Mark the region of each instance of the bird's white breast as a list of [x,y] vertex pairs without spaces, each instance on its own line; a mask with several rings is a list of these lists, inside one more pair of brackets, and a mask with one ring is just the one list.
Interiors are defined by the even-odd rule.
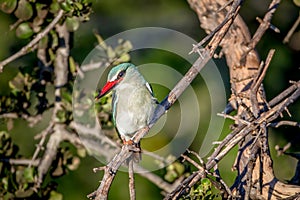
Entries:
[[121,136],[128,140],[133,136],[136,131],[146,126],[150,121],[156,106],[153,100],[153,97],[145,86],[146,85],[134,85],[125,83],[125,84],[120,85],[116,91],[117,100],[116,107],[116,126]]

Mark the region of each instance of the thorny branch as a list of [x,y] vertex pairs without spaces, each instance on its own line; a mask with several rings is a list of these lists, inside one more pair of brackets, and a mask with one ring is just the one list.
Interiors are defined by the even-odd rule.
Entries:
[[[282,111],[297,99],[299,98],[300,94],[300,80],[296,84],[298,89],[293,92],[290,96],[286,98],[282,98],[282,102],[275,106],[267,112],[262,114],[258,119],[252,121],[250,125],[242,125],[236,129],[226,136],[224,140],[218,146],[208,160],[206,164],[206,170],[210,170],[236,145],[248,134],[252,132],[263,122],[271,123],[271,122],[279,117]],[[168,195],[165,199],[175,199],[186,189],[191,187],[191,181],[196,182],[202,177],[197,174],[199,173],[203,173],[203,171],[196,173],[192,174],[189,178],[185,179],[181,186],[177,187],[173,192]]]
[[[234,185],[231,187],[233,198],[253,199],[275,197],[287,197],[299,192],[299,187],[295,186],[289,186],[280,182],[274,177],[268,145],[267,128],[275,120],[286,110],[288,105],[294,102],[300,95],[299,81],[295,83],[268,103],[264,98],[264,92],[261,84],[263,80],[268,66],[275,51],[271,49],[265,64],[262,63],[258,68],[258,57],[253,50],[265,32],[271,25],[270,20],[280,1],[273,0],[270,5],[269,9],[264,18],[254,37],[250,40],[245,26],[239,17],[237,19],[230,30],[221,43],[225,55],[230,69],[233,94],[237,97],[231,109],[227,108],[224,116],[235,120],[235,126],[232,132],[218,145],[213,153],[205,164],[206,170],[210,170],[235,146],[239,143],[240,147],[236,166],[238,170],[238,176]],[[199,170],[184,180],[181,186],[179,186],[172,192],[167,195],[165,199],[177,199],[201,179],[202,170]],[[210,20],[209,17],[215,18],[215,15],[209,16],[206,15],[211,7],[210,1],[192,1],[188,1],[198,14],[203,27],[211,31],[211,27],[206,22]],[[238,112],[236,116],[228,116],[229,111],[237,108]],[[267,184],[274,180],[277,184],[271,185]],[[248,45],[245,49],[245,42],[249,41]],[[237,51],[232,51],[235,47]],[[220,0],[221,4],[225,2]]]
[[[160,104],[157,108],[153,118],[148,126],[138,131],[133,138],[133,142],[137,143],[148,133],[150,129],[156,122],[175,102],[178,98],[189,85],[199,72],[211,58],[222,39],[227,32],[231,24],[233,23],[234,17],[230,17],[223,26],[216,29],[219,29],[213,36],[211,41],[208,46],[204,49],[200,50],[201,54],[200,56],[193,65],[183,78],[179,81],[169,94]],[[124,145],[121,150],[107,166],[104,171],[105,172],[100,185],[97,190],[88,196],[97,200],[102,199],[107,199],[108,192],[116,173],[119,168],[132,154],[131,147],[127,145]],[[231,11],[235,17],[240,7],[235,5],[237,4],[234,3],[233,10]],[[198,48],[197,44],[192,50],[196,52],[195,47]]]
[[[288,88],[269,102],[263,101],[268,105],[268,110],[264,110],[260,105],[262,101],[260,91],[262,82],[275,50],[271,50],[264,65],[263,61],[257,69],[255,75],[250,76],[251,82],[250,89],[245,88],[241,91],[233,87],[234,93],[237,97],[237,108],[243,103],[238,98],[243,99],[238,95],[248,89],[249,91],[249,99],[251,103],[251,113],[250,117],[231,116],[226,114],[221,115],[235,120],[236,127],[217,147],[206,163],[199,157],[201,165],[184,155],[183,158],[198,168],[198,170],[188,177],[180,184],[168,184],[159,177],[149,172],[140,175],[146,177],[165,191],[169,193],[165,199],[176,199],[186,192],[202,178],[209,174],[215,176],[225,189],[228,198],[233,197],[239,197],[240,194],[233,193],[223,180],[218,172],[218,162],[235,146],[240,143],[248,136],[253,134],[255,139],[250,140],[249,148],[251,156],[247,158],[246,166],[249,168],[246,174],[245,200],[251,198],[251,192],[255,183],[255,167],[263,168],[257,160],[263,160],[262,155],[268,155],[268,148],[266,127],[272,126],[277,127],[283,125],[299,126],[299,122],[284,121],[274,122],[287,108],[291,104],[300,97],[300,82],[295,82]],[[231,6],[222,22],[215,28],[199,44],[195,45],[192,51],[200,53],[200,57],[194,64],[183,78],[162,102],[156,111],[155,115],[149,126],[142,129],[135,135],[134,140],[137,143],[147,134],[149,130],[156,122],[174,103],[212,56],[217,48],[221,43],[225,43],[224,39],[229,32],[230,28],[235,26],[234,23],[240,20],[238,13],[241,6],[241,0],[235,0],[223,4],[222,8],[217,9],[217,13],[221,12],[231,4]],[[52,160],[55,156],[59,143],[64,140],[67,140],[74,144],[81,145],[81,142],[75,132],[67,130],[64,125],[55,123],[55,114],[61,107],[61,103],[57,101],[54,106],[53,116],[49,125],[40,135],[41,139],[38,145],[31,161],[27,160],[12,160],[4,161],[14,164],[23,164],[31,166],[38,166],[39,176],[39,183],[41,183],[44,175],[48,170]],[[132,161],[128,158],[132,156],[132,147],[124,145],[121,150],[111,161],[107,166],[100,168],[105,172],[99,188],[89,196],[90,198],[101,199],[106,199],[111,184],[119,168],[124,162],[129,159],[129,185],[131,199],[135,199],[135,189],[134,184],[133,169],[139,169],[139,166],[134,166]],[[246,62],[255,47],[268,28],[272,25],[270,21],[280,1],[275,0],[270,4],[269,9],[256,32],[251,40],[247,41],[247,48],[238,60],[246,66],[248,66]],[[0,63],[0,72],[2,72],[4,66],[12,61],[25,54],[36,47],[37,42],[49,32],[57,23],[64,14],[61,10],[53,21],[29,43],[18,52]],[[58,50],[58,57],[56,61],[56,88],[55,93],[58,100],[62,92],[59,89],[65,84],[67,63],[68,48],[63,47]],[[40,160],[37,157],[49,133],[52,133],[46,148],[45,156]],[[200,8],[191,0],[189,2],[196,10]],[[119,149],[115,143],[109,140],[104,141]],[[259,191],[263,190],[261,182],[260,185],[256,185]],[[99,132],[99,126],[89,132]],[[198,49],[204,44],[209,42],[207,46],[203,49]],[[79,124],[71,124],[71,126],[78,128]],[[208,171],[214,168],[215,173],[212,174]],[[19,117],[12,114],[12,115],[0,117]],[[90,65],[91,69],[98,66]],[[79,127],[83,130],[87,127]],[[260,174],[260,179],[264,176]],[[299,191],[298,187],[295,191]]]

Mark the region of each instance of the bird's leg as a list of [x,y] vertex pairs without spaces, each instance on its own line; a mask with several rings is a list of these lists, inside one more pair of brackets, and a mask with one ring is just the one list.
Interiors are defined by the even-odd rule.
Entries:
[[140,144],[139,143],[135,143],[132,139],[128,140],[123,139],[123,141],[122,139],[124,145],[128,145],[130,147],[129,149],[134,152],[141,152]]

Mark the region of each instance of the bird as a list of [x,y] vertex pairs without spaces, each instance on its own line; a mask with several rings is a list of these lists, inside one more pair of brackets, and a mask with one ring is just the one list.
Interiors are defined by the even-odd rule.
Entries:
[[108,74],[107,82],[106,83],[95,98],[100,99],[111,91],[112,91],[112,111],[113,121],[116,128],[118,134],[124,144],[135,145],[140,151],[140,143],[134,144],[133,137],[139,129],[141,129],[148,125],[152,118],[158,103],[157,99],[155,98],[151,87],[149,83],[148,83],[135,65],[131,63],[122,63],[112,68]]

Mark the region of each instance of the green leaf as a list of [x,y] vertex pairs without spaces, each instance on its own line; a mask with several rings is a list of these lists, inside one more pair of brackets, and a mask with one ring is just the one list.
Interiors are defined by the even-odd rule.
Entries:
[[71,55],[69,58],[69,63],[70,71],[74,76],[76,73],[76,64],[74,59]]
[[201,184],[205,186],[210,186],[211,184],[210,180],[208,178],[205,178],[201,179]]
[[78,7],[77,8],[77,9],[82,10],[83,9],[83,5],[82,4],[78,2],[74,2],[74,6]]
[[17,5],[17,0],[1,0],[0,7],[2,11],[9,14],[13,12],[15,9]]
[[50,197],[49,200],[63,200],[63,195],[55,191],[51,191],[50,193]]
[[8,182],[8,178],[6,177],[2,178],[2,181],[1,181],[5,190],[8,190],[8,184],[9,186]]
[[29,167],[25,168],[23,176],[26,181],[30,183],[33,183],[34,181],[34,169],[32,168],[27,168]]
[[60,6],[58,2],[55,0],[53,0],[50,6],[50,12],[54,14],[58,12],[60,10]]
[[38,44],[38,48],[41,49],[46,49],[48,46],[48,36],[44,36],[39,42]]
[[45,18],[47,16],[48,10],[47,11],[47,6],[46,4],[36,3],[37,16],[40,18]]
[[62,9],[67,12],[70,12],[72,9],[72,5],[67,1],[65,1],[60,4],[61,9]]
[[176,162],[172,165],[174,165],[175,169],[177,172],[179,176],[183,174],[185,170],[185,168],[183,164]]
[[67,17],[65,22],[66,24],[67,29],[69,32],[73,32],[77,30],[79,28],[80,24],[79,19],[76,17]]
[[16,30],[16,36],[22,39],[26,39],[32,36],[34,32],[33,31],[28,22],[24,22],[24,23],[19,24],[18,28]]
[[56,122],[58,122],[62,123],[66,122],[67,118],[67,115],[65,110],[59,110],[56,115]]
[[16,10],[14,14],[15,14],[15,16],[23,21],[25,21],[31,18],[33,14],[33,10],[31,5],[28,1],[24,0],[20,0],[18,4],[17,10]]
[[11,88],[17,91],[22,91],[24,88],[25,84],[25,80],[24,80],[25,78],[23,74],[19,72],[16,76],[15,78],[10,81],[9,80],[9,84],[10,88]]
[[87,153],[85,148],[78,148],[77,150],[77,154],[81,157],[83,158],[84,156],[85,158]]

